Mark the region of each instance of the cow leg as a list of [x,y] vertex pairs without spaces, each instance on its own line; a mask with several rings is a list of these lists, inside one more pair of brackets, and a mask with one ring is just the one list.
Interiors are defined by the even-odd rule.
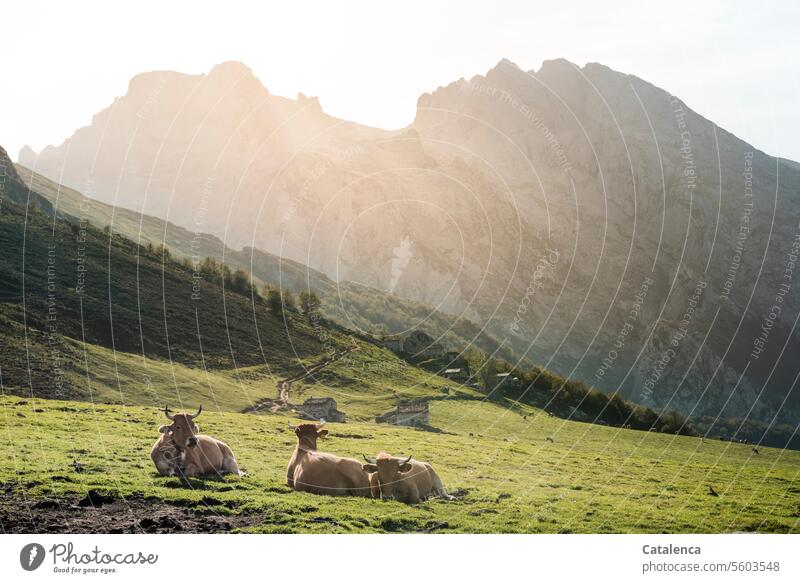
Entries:
[[362,485],[353,483],[351,487],[349,494],[354,496],[371,498],[371,489],[369,485]]
[[409,503],[415,504],[420,502],[420,493],[417,485],[412,482],[409,485],[409,490],[407,496],[408,496],[406,501]]
[[223,456],[223,460],[221,466],[221,473],[229,473],[240,476],[243,475],[239,468],[236,460],[231,449],[226,444],[222,444],[220,449]]
[[189,463],[183,468],[183,472],[184,476],[189,477],[198,477],[203,475],[202,469],[198,465],[193,463]]
[[171,462],[166,461],[162,461],[155,464],[159,475],[164,476],[171,476],[175,474],[175,464]]

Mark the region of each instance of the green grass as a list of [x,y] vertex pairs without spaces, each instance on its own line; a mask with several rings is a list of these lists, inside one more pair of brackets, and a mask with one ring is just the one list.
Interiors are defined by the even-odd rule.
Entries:
[[[209,407],[200,420],[204,432],[228,441],[248,476],[225,480],[193,480],[191,488],[181,487],[177,479],[157,477],[148,455],[164,416],[156,408],[0,397],[3,446],[0,456],[0,482],[25,496],[82,496],[91,488],[125,497],[135,494],[205,512],[228,514],[249,513],[259,519],[250,530],[260,532],[669,532],[726,532],[730,531],[797,532],[800,519],[798,506],[800,453],[762,447],[756,456],[749,446],[670,435],[616,429],[560,420],[527,407],[515,412],[492,403],[457,399],[433,402],[430,421],[448,433],[436,434],[412,429],[362,423],[329,424],[330,437],[320,443],[323,450],[350,456],[386,451],[411,453],[434,464],[449,489],[463,494],[457,501],[431,501],[413,506],[367,499],[326,497],[289,491],[285,484],[285,467],[296,441],[283,415],[223,413]],[[87,470],[76,474],[68,465],[78,459]],[[720,495],[707,495],[709,483]]]
[[[59,363],[64,376],[63,390],[67,392],[70,399],[105,404],[137,405],[159,407],[165,404],[194,406],[200,403],[224,411],[241,411],[263,398],[277,396],[277,382],[315,362],[317,358],[275,360],[272,366],[264,364],[230,369],[210,369],[194,368],[176,362],[118,351],[64,337],[59,337]],[[349,419],[369,421],[394,407],[399,398],[445,398],[440,388],[449,386],[451,399],[481,399],[479,393],[407,364],[391,352],[364,341],[357,341],[359,349],[309,379],[293,383],[290,395],[291,403],[299,404],[309,397],[332,396]],[[53,385],[52,364],[48,359],[47,339],[43,333],[28,329],[27,334],[27,358],[31,359],[31,373],[35,386],[40,376]],[[3,353],[3,378],[8,380],[10,370],[15,371],[14,378],[24,378],[27,366],[21,325],[0,315],[0,322],[6,330],[2,340],[17,339],[16,368],[9,357],[10,345]],[[28,396],[31,392],[21,383],[11,386],[5,384],[5,392]],[[48,397],[58,397],[53,390],[48,390]]]

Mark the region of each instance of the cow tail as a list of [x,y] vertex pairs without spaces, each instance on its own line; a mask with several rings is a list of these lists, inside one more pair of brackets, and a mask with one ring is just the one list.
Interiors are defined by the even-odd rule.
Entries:
[[223,447],[223,455],[222,472],[241,476],[244,474],[239,470],[238,464],[232,451],[229,446]]
[[237,462],[234,456],[231,454],[228,456],[226,456],[224,464],[224,470],[232,474],[241,476],[243,474],[240,470]]

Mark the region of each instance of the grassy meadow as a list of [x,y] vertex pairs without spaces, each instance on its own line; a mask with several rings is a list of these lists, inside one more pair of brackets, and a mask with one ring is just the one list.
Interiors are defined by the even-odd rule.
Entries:
[[[433,500],[413,506],[391,501],[328,497],[293,492],[285,485],[285,467],[296,441],[284,415],[219,412],[209,405],[198,421],[203,431],[229,442],[247,476],[239,478],[193,480],[187,488],[176,478],[158,477],[148,455],[164,416],[157,408],[4,397],[0,401],[4,447],[0,454],[0,482],[10,496],[16,496],[21,514],[43,499],[73,502],[93,489],[123,502],[118,521],[137,524],[142,515],[125,511],[125,500],[151,500],[181,508],[186,514],[248,517],[244,532],[289,533],[320,532],[349,533],[392,532],[541,533],[716,532],[797,532],[800,525],[800,452],[760,447],[757,455],[750,446],[690,437],[618,429],[562,420],[526,406],[514,411],[493,403],[454,397],[431,403],[431,423],[445,432],[439,433],[367,423],[327,424],[331,435],[319,443],[322,450],[353,457],[385,451],[410,454],[433,463],[455,500]],[[74,471],[74,462],[79,461],[82,472]]]

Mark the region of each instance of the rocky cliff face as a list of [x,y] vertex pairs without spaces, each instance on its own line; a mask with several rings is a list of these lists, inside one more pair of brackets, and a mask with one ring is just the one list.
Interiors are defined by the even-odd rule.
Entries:
[[13,162],[11,160],[4,148],[0,145],[0,212],[6,200],[26,205],[30,208],[36,208],[49,213],[52,212],[52,206],[47,199],[36,193],[30,191],[20,177]]
[[0,178],[4,183],[6,180],[20,182],[19,177],[14,164],[10,159],[5,149],[0,146]]
[[529,73],[504,60],[487,74],[457,81],[419,98],[416,121],[403,131],[385,132],[326,116],[316,100],[300,95],[296,101],[271,95],[244,65],[228,62],[199,77],[158,71],[133,78],[128,92],[62,145],[22,156],[20,162],[80,190],[101,200],[166,218],[189,228],[214,233],[235,247],[251,245],[301,261],[336,278],[388,290],[476,320],[515,347],[518,354],[608,391],[620,389],[633,399],[697,414],[798,420],[800,396],[792,390],[798,370],[796,324],[800,304],[795,269],[800,233],[800,171],[797,164],[767,156],[692,111],[679,99],[639,79],[593,63],[581,68],[560,59]]

